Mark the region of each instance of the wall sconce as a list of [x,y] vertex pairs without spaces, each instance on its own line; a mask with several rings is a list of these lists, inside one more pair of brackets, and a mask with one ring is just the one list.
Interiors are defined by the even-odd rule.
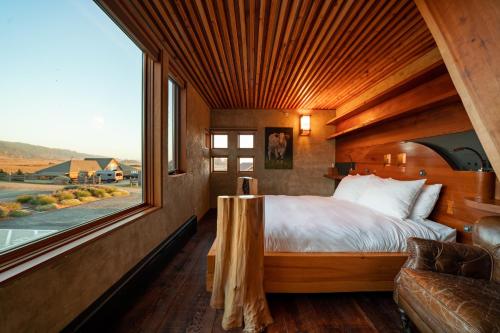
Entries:
[[384,160],[384,166],[390,166],[391,164],[391,154],[385,154],[383,158]]
[[309,115],[301,115],[300,118],[300,135],[306,136],[311,134],[311,116]]
[[399,153],[397,156],[397,165],[401,167],[407,166],[406,165],[406,153]]

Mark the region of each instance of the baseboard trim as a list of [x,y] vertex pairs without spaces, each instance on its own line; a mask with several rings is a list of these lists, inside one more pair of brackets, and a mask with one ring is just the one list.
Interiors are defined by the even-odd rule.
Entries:
[[162,268],[187,242],[197,231],[197,217],[193,215],[179,228],[145,257],[93,303],[64,328],[61,332],[66,333],[73,332],[88,331],[83,329],[90,321],[99,318],[105,318],[111,313],[115,312],[125,304],[127,303],[126,299],[133,297],[134,292],[142,286],[147,285],[147,280]]

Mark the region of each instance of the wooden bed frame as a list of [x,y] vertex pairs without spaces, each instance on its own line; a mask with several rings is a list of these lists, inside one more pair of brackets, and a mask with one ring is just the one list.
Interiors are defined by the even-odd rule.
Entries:
[[[421,144],[409,142],[400,142],[358,149],[349,153],[356,162],[356,173],[364,174],[373,173],[383,177],[389,177],[402,180],[427,178],[427,184],[439,183],[443,185],[440,197],[430,219],[457,229],[457,241],[470,243],[470,233],[464,233],[464,226],[473,224],[478,218],[487,214],[465,204],[465,198],[475,198],[486,195],[494,189],[495,174],[454,170],[444,157],[431,148]],[[383,252],[371,253],[349,252],[310,252],[306,253],[288,252],[266,252],[264,259],[264,288],[266,292],[277,293],[309,293],[332,292],[377,291],[392,291],[395,277],[406,260],[408,254],[401,252]],[[216,252],[214,244],[207,255],[206,289],[210,291],[212,287]],[[387,158],[388,154],[392,155],[389,164]],[[404,160],[400,154],[405,154]]]

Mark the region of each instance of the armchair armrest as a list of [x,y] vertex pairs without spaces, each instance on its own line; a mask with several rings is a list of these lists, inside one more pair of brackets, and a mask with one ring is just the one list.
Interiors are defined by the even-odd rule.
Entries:
[[425,270],[448,274],[488,280],[491,279],[492,259],[489,253],[485,250],[477,246],[455,243],[448,243],[417,238],[408,238],[408,246],[409,258],[403,267],[419,270]]

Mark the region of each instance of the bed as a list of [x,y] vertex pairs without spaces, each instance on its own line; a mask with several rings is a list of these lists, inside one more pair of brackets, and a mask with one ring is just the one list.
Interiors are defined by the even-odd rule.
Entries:
[[[406,260],[406,238],[415,237],[445,241],[467,241],[471,238],[463,230],[463,226],[470,224],[483,213],[466,206],[463,202],[465,197],[472,197],[482,189],[476,172],[455,171],[439,154],[430,148],[416,143],[398,143],[376,147],[358,156],[357,171],[403,180],[427,179],[427,184],[443,183],[440,197],[429,219],[423,220],[398,219],[354,203],[329,197],[307,196],[266,196],[265,215],[264,288],[266,292],[287,293],[342,292],[367,291],[392,291],[395,277]],[[211,290],[216,252],[213,245],[207,256],[206,290]],[[395,154],[407,153],[405,165],[390,166],[384,165],[383,156],[387,152]]]
[[407,219],[401,220],[375,211],[358,204],[330,197],[310,196],[279,196],[265,196],[265,251],[270,252],[406,252],[406,238],[413,237],[455,242],[456,236],[456,230],[429,220],[420,221]]

